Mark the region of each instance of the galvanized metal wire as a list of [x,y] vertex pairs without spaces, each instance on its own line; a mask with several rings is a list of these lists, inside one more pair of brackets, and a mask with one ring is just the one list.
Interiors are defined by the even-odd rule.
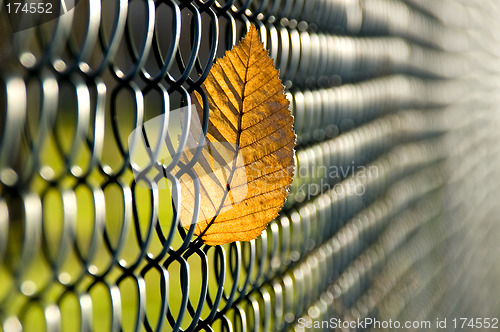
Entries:
[[[130,0],[81,0],[69,11],[54,20],[14,33],[5,0],[0,2],[0,324],[3,331],[301,331],[311,324],[336,318],[346,321],[368,318],[408,321],[499,316],[500,232],[498,196],[499,184],[498,42],[496,17],[500,10],[496,1],[332,0],[230,0],[226,1]],[[191,230],[182,229],[176,208],[183,199],[176,185],[180,176],[192,176],[191,167],[197,158],[182,163],[178,153],[185,149],[189,127],[180,132],[178,146],[168,141],[174,130],[164,116],[184,106],[185,120],[194,116],[190,94],[199,91],[205,100],[199,129],[205,134],[209,118],[208,101],[200,87],[215,60],[238,41],[251,24],[255,24],[280,73],[295,119],[297,168],[290,194],[281,213],[255,241],[212,247],[200,244]],[[151,119],[161,119],[159,139],[148,142],[151,151],[145,172],[154,176],[137,179],[133,171],[131,151],[140,142],[128,134]],[[159,162],[160,149],[166,142],[172,159]],[[329,331],[335,328],[323,325],[314,330]],[[194,194],[199,205],[199,186]]]

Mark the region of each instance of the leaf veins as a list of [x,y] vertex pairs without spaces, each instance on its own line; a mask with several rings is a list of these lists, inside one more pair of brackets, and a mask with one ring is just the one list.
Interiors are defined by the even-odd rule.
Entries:
[[[189,228],[194,221],[196,180],[199,180],[200,205],[195,234],[200,235],[206,244],[214,245],[255,239],[278,214],[284,202],[293,177],[295,136],[293,129],[293,119],[289,110],[289,102],[284,94],[284,88],[279,78],[279,73],[260,40],[256,28],[252,25],[246,36],[231,51],[227,51],[222,59],[218,59],[213,66],[202,87],[209,101],[209,122],[205,145],[193,169],[194,175],[186,176],[180,179],[182,196],[181,221],[183,226]],[[191,96],[201,119],[202,117],[202,97],[197,92]],[[184,158],[192,157],[192,152]]]

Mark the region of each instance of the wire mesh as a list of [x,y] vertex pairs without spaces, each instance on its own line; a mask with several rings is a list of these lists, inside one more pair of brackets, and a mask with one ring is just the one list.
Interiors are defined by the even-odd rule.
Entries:
[[[384,321],[431,321],[464,317],[498,317],[500,287],[498,203],[499,126],[497,21],[500,9],[494,1],[338,0],[186,1],[166,0],[66,1],[73,9],[48,22],[15,33],[6,1],[0,1],[0,316],[3,331],[238,331],[333,330],[331,320],[355,321],[369,317]],[[130,132],[145,123],[184,107],[188,118],[192,112],[190,94],[200,88],[214,61],[237,42],[251,24],[255,24],[280,73],[295,119],[297,168],[289,197],[279,217],[256,240],[213,247],[198,245],[192,232],[181,227],[175,207],[183,199],[175,184],[178,177],[189,173],[189,166],[174,158],[168,163],[155,161],[164,140],[150,142],[154,157],[147,161],[157,180],[141,186],[132,169]],[[200,126],[205,129],[210,115],[206,104]],[[164,136],[173,128],[160,124]],[[182,142],[172,149],[183,150]]]

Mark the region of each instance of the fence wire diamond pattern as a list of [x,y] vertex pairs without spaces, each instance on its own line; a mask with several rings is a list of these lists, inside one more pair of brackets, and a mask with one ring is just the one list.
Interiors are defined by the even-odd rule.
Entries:
[[[460,317],[498,317],[500,310],[500,250],[499,195],[500,132],[497,19],[500,9],[496,1],[348,0],[193,0],[87,0],[62,2],[61,15],[45,23],[30,20],[31,28],[17,29],[8,2],[0,0],[0,324],[2,331],[270,331],[335,330],[328,322],[366,319],[421,322]],[[280,216],[254,241],[207,247],[181,226],[176,208],[183,199],[175,184],[180,174],[189,173],[189,166],[174,158],[158,164],[154,158],[148,164],[158,170],[160,180],[142,185],[132,172],[130,133],[139,126],[183,108],[187,117],[192,113],[190,92],[199,91],[214,61],[237,42],[251,24],[255,24],[281,75],[295,120],[297,169],[290,194]],[[183,135],[188,127],[175,134],[175,120],[165,127],[155,122],[164,133]],[[156,157],[164,143],[162,139],[148,142]],[[204,129],[209,118],[207,106],[199,125]]]

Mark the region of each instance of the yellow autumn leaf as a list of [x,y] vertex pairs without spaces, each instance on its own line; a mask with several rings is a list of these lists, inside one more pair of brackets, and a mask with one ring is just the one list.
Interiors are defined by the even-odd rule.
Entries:
[[[209,104],[209,125],[204,143],[194,135],[188,139],[188,146],[199,146],[203,143],[203,148],[190,173],[179,178],[181,192],[181,224],[188,229],[196,221],[195,235],[200,235],[206,244],[214,245],[255,239],[278,214],[284,202],[293,177],[295,136],[293,129],[293,120],[278,72],[259,38],[256,28],[252,25],[246,36],[231,51],[227,51],[222,59],[218,59],[214,64],[202,87],[208,98]],[[194,92],[192,99],[199,119],[203,119],[203,100],[200,94]],[[186,163],[195,158],[196,148],[183,153],[182,161]],[[199,183],[199,198],[197,201],[196,188]],[[199,211],[195,203],[199,202]]]

